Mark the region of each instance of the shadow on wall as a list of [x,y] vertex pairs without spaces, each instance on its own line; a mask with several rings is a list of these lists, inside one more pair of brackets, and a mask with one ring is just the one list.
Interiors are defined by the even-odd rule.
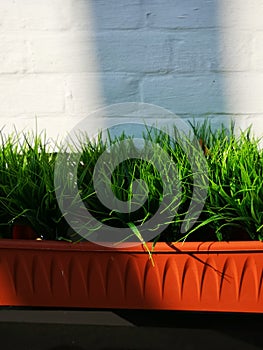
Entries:
[[[218,24],[218,9],[216,0],[204,0],[178,1],[166,0],[161,2],[157,0],[150,1],[146,0],[105,0],[97,1],[93,0],[93,11],[99,74],[102,87],[103,100],[106,105],[123,102],[146,102],[166,108],[179,116],[187,119],[211,117],[215,127],[222,122],[226,122],[224,92],[223,72],[226,68],[222,59],[223,50],[219,41],[221,33]],[[149,117],[151,124],[158,120],[158,124],[171,124],[173,119],[163,120],[158,115]],[[127,121],[131,122],[130,118],[120,115],[115,117],[116,122]],[[106,120],[104,126],[108,125]]]

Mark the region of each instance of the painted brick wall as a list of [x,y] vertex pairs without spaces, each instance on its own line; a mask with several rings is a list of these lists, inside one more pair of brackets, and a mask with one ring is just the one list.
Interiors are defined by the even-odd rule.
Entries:
[[[216,125],[234,118],[238,126],[245,127],[253,123],[256,132],[261,134],[263,122],[263,2],[259,0],[57,0],[5,0],[0,2],[0,127],[6,126],[6,131],[15,123],[17,128],[34,127],[36,115],[39,129],[45,128],[50,136],[54,136],[68,131],[81,119],[100,106],[122,102],[148,102],[164,107],[185,118],[210,116]],[[103,121],[90,119],[90,129],[96,130],[104,126]]]

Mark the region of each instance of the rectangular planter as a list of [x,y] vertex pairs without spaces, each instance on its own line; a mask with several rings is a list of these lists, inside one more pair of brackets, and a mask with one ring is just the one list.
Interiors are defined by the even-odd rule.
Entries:
[[0,305],[48,307],[70,307],[114,309],[120,308],[129,309],[141,309],[252,312],[263,312],[263,243],[254,241],[248,242],[199,242],[177,243],[169,246],[165,243],[157,243],[153,255],[155,267],[151,262],[147,253],[142,246],[118,250],[97,245],[88,242],[82,243],[68,243],[51,241],[7,240],[1,239],[0,244]]

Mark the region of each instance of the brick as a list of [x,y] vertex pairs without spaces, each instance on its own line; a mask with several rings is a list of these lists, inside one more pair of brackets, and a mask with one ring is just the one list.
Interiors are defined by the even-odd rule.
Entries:
[[235,0],[221,0],[217,2],[217,9],[218,25],[222,27],[237,28],[238,30],[243,29],[254,30],[263,29],[263,23],[262,19],[263,15],[263,2],[256,0],[245,1]]
[[90,113],[102,106],[103,102],[103,98],[101,90],[100,82],[100,78],[98,74],[80,73],[78,74],[72,74],[67,76],[65,80],[66,107],[66,113],[71,116],[86,117]]
[[216,52],[217,58],[217,71],[230,71],[234,72],[243,71],[249,71],[251,68],[252,39],[253,35],[250,31],[237,29],[237,31],[221,29],[218,34],[218,52]]
[[69,28],[71,19],[70,14],[70,0],[22,0],[24,1],[16,0],[6,0],[1,2],[0,9],[0,18],[1,28],[9,31],[25,29],[30,30],[60,30]]
[[7,33],[3,34],[0,34],[0,43],[1,47],[0,54],[0,73],[12,73],[25,72],[27,69],[28,48],[26,40],[22,37],[24,36],[14,35],[11,33]]
[[140,31],[113,31],[97,35],[96,40],[96,45],[100,67],[101,71],[132,72],[140,72],[144,73],[155,72],[164,72],[170,69],[170,58],[171,54],[170,37],[169,35],[161,33]]
[[247,71],[249,72],[229,73],[224,75],[224,86],[226,98],[226,112],[231,113],[240,114],[263,113],[263,100],[262,96],[263,86],[263,73],[257,72]]
[[263,32],[259,31],[254,33],[252,43],[251,63],[251,65],[255,71],[262,71],[263,69]]
[[64,89],[63,82],[60,77],[56,77],[41,75],[25,75],[27,76],[19,75],[2,75],[0,78],[0,113],[8,113],[12,115],[17,114],[17,115],[25,113],[45,113],[62,112],[64,109]]
[[199,76],[177,75],[168,75],[170,76],[154,77],[148,77],[143,79],[141,86],[142,97],[144,102],[151,103],[168,109],[179,114],[200,114],[210,112],[224,112],[225,107],[224,104],[224,99],[222,95],[222,84],[220,75]]
[[215,71],[240,71],[250,69],[251,39],[251,33],[244,31],[239,36],[235,36],[225,30],[208,30],[202,30],[180,31],[173,35],[173,64],[175,72],[191,73]]
[[147,26],[154,28],[165,28],[169,29],[188,28],[213,28],[217,26],[217,0],[191,0],[185,1],[181,0],[177,1],[173,0],[165,0],[165,2],[157,0],[144,0],[144,11],[147,21]]
[[235,73],[215,74],[200,76],[176,75],[170,76],[145,78],[141,85],[143,100],[144,102],[153,103],[169,109],[178,114],[193,114],[191,115],[210,113],[232,113],[236,114],[253,113],[263,113],[263,101],[262,97],[263,83],[263,74],[240,72]]
[[86,20],[92,16],[93,25],[96,30],[113,29],[134,29],[142,27],[144,21],[143,17],[143,13],[140,0],[124,0],[120,1],[112,0],[100,0],[92,1],[91,5],[87,0],[73,0],[72,13],[72,17],[74,20],[73,27],[83,30],[90,29],[90,23]]
[[94,42],[89,32],[67,32],[56,32],[52,34],[48,32],[42,33],[32,33],[29,42],[31,54],[30,59],[30,70],[34,72],[75,73],[84,72],[96,72],[98,68],[97,66],[96,53],[94,46]]
[[124,102],[129,102],[140,101],[139,86],[139,81],[138,77],[130,75],[116,74],[111,73],[109,74],[104,74],[101,76],[101,80],[103,96],[106,105],[107,104],[117,103]]

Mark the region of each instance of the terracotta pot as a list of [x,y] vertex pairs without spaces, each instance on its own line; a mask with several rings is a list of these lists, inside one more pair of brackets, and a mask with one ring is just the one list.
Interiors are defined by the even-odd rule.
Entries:
[[246,242],[207,242],[203,243],[197,242],[179,243],[169,246],[164,243],[157,243],[153,255],[155,266],[153,267],[146,252],[142,246],[119,250],[108,248],[90,243],[68,243],[52,241],[2,240],[0,242],[0,305],[51,307],[65,307],[145,309],[221,311],[256,312],[263,312],[263,243],[254,241]]

